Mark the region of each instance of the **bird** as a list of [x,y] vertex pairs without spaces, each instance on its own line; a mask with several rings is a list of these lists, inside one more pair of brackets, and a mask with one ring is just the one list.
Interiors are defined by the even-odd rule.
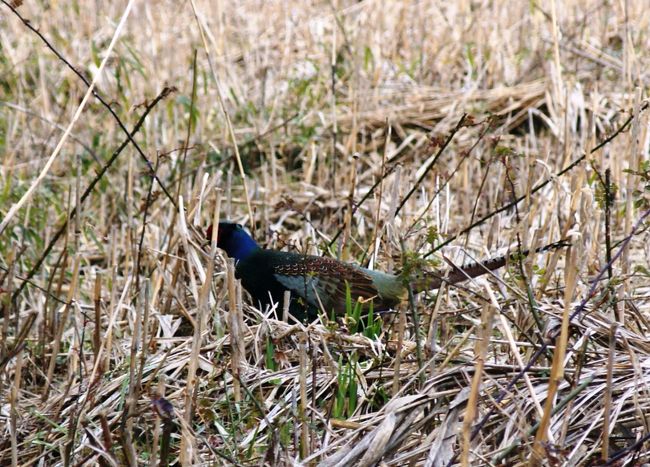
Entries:
[[[438,289],[443,282],[454,284],[496,270],[504,265],[516,255],[506,255],[453,268],[443,273],[427,272],[408,277],[403,274],[393,274],[366,268],[331,258],[262,248],[240,224],[229,221],[223,221],[218,224],[217,247],[224,251],[227,256],[235,260],[235,276],[257,304],[263,309],[270,305],[283,303],[285,291],[292,293],[289,311],[297,321],[310,322],[317,318],[319,311],[344,315],[349,302],[348,295],[353,301],[372,302],[374,311],[379,312],[393,309],[407,298],[409,283],[414,293]],[[566,241],[560,241],[535,250],[542,251],[568,246]],[[210,225],[206,231],[206,236],[210,241],[214,226]],[[530,252],[524,251],[524,256]]]

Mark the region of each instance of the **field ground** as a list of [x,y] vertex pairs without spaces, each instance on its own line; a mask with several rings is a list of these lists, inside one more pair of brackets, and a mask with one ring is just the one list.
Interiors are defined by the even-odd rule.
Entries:
[[[650,11],[645,0],[580,0],[540,2],[447,1],[286,1],[25,2],[1,0],[0,17],[0,465],[458,465],[637,465],[650,462],[650,159],[649,155]],[[514,260],[497,273],[415,296],[376,325],[359,326],[350,315],[303,325],[276,319],[282,312],[258,310],[228,275],[226,259],[204,240],[204,230],[217,217],[243,223],[268,247],[336,257],[384,271],[441,269],[510,252]],[[520,252],[563,239],[572,246],[525,257]]]

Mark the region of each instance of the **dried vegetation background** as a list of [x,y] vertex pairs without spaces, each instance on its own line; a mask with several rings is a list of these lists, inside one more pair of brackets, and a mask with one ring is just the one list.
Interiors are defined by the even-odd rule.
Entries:
[[[650,10],[644,0],[540,2],[447,1],[275,2],[258,1],[4,2],[0,6],[0,267],[0,464],[5,465],[378,465],[586,465],[649,462],[650,441],[650,301],[648,211],[648,115],[645,102],[650,78]],[[515,261],[495,275],[419,296],[385,319],[379,333],[355,330],[349,319],[301,326],[275,319],[282,311],[255,310],[226,273],[226,261],[205,242],[202,231],[217,216],[244,222],[266,246],[334,256],[389,271],[407,267],[442,268],[569,238],[573,246]],[[97,75],[96,96],[82,101],[89,88],[63,58],[89,82]]]

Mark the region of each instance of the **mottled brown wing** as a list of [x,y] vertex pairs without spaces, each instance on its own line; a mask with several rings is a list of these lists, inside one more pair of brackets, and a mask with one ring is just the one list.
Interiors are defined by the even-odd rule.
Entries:
[[285,287],[314,307],[320,308],[320,302],[325,307],[326,311],[333,309],[338,313],[343,313],[345,309],[346,297],[346,284],[348,284],[353,302],[360,298],[365,300],[379,296],[371,276],[361,269],[352,265],[328,258],[311,256],[303,256],[300,260],[287,264],[278,265],[274,268],[275,278]]

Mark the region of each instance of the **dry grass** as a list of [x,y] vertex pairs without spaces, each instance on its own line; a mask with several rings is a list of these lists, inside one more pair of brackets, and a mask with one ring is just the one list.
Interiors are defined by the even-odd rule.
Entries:
[[[4,2],[0,6],[0,101],[1,205],[0,267],[0,465],[156,464],[323,465],[584,465],[650,462],[650,281],[647,188],[650,184],[647,91],[650,80],[650,11],[644,1],[490,2],[251,2],[135,2],[118,36],[115,31],[128,3],[78,1],[20,5],[17,10],[64,57],[90,80],[107,58],[95,87],[117,116],[91,96],[66,139],[63,135],[88,88]],[[269,247],[332,255],[388,271],[427,258],[432,268],[571,238],[572,248],[534,256],[489,277],[417,297],[385,321],[379,336],[352,332],[341,322],[292,325],[253,307],[226,273],[226,262],[203,240],[203,229],[217,217],[243,221]],[[145,112],[149,112],[131,144],[116,118],[130,131]],[[124,140],[128,143],[104,174],[99,172]],[[522,196],[516,207],[493,212]]]

